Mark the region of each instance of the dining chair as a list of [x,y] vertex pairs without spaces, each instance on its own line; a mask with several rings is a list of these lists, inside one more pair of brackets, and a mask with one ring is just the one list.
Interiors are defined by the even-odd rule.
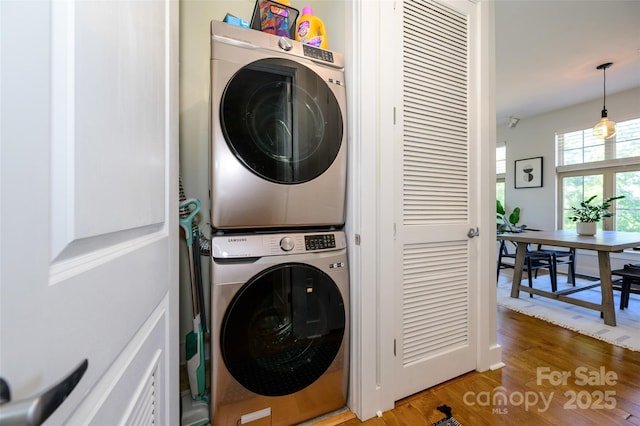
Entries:
[[500,240],[500,245],[498,250],[497,267],[497,275],[499,276],[501,269],[513,269],[515,265],[511,262],[504,262],[503,259],[507,258],[512,259],[515,263],[515,246],[513,252],[510,252],[507,246],[507,243],[511,243],[512,245],[516,246],[516,244],[512,242],[505,240]]
[[[576,284],[575,278],[576,264],[576,248],[571,248],[564,250],[544,248],[542,244],[538,244],[536,252],[540,252],[545,253],[551,256],[551,262],[556,270],[558,265],[566,264],[568,269],[567,282],[575,286]],[[557,285],[557,273],[551,279],[556,279],[556,287]],[[535,277],[537,279],[537,269]]]
[[[556,258],[554,254],[541,250],[531,251],[528,244],[524,262],[523,270],[527,271],[528,283],[529,287],[533,289],[533,282],[532,271],[535,271],[535,276],[537,279],[537,273],[539,269],[548,269],[550,274],[551,286],[553,292],[557,291],[557,277]],[[501,240],[498,253],[497,266],[497,273],[498,277],[501,269],[514,268],[516,254],[517,244],[509,241],[514,247],[514,251],[509,251],[507,244],[507,240]],[[513,259],[513,262],[504,262],[505,258]],[[533,293],[529,293],[529,297],[533,297]]]
[[640,264],[627,264],[621,269],[611,271],[612,275],[616,275],[622,277],[621,293],[620,298],[620,310],[623,310],[624,308],[628,308],[629,296],[631,292],[631,288],[632,284],[640,286]]

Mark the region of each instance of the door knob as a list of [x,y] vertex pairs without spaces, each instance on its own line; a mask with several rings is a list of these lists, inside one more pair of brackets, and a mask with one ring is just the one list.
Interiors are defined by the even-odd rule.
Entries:
[[65,378],[61,380],[56,384],[34,397],[15,402],[11,402],[11,398],[9,386],[5,380],[0,377],[0,424],[3,426],[9,426],[40,425],[56,410],[73,390],[81,379],[88,367],[88,360],[85,359]]
[[469,238],[473,238],[480,235],[478,226],[476,229],[470,228],[467,235]]

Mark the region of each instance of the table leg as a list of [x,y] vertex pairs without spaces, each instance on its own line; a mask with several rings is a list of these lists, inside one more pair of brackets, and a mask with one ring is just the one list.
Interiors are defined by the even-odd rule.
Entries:
[[515,258],[513,277],[511,295],[512,298],[519,298],[519,289],[522,278],[522,274],[523,270],[525,255],[527,250],[528,243],[518,242],[516,253],[516,260]]
[[602,311],[604,319],[604,324],[612,326],[616,326],[616,320],[614,307],[613,290],[611,278],[611,272],[609,251],[598,251],[599,270],[602,296]]

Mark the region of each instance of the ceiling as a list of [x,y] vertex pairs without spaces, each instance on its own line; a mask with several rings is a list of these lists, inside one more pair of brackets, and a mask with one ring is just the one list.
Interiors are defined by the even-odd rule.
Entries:
[[[606,91],[608,95],[640,86],[640,0],[496,0],[495,9],[496,35],[496,90],[497,124],[505,124],[511,116],[523,118],[597,99],[603,100],[604,71],[595,69],[600,64],[608,62],[614,63],[606,72]],[[594,114],[594,122],[600,118],[597,110]]]

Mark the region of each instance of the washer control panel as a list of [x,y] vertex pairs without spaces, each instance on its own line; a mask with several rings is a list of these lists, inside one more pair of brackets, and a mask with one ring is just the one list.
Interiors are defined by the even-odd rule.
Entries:
[[260,234],[226,235],[213,236],[212,241],[212,257],[219,259],[241,258],[297,254],[325,251],[338,250],[346,248],[346,237],[343,231],[329,231],[331,232]]

